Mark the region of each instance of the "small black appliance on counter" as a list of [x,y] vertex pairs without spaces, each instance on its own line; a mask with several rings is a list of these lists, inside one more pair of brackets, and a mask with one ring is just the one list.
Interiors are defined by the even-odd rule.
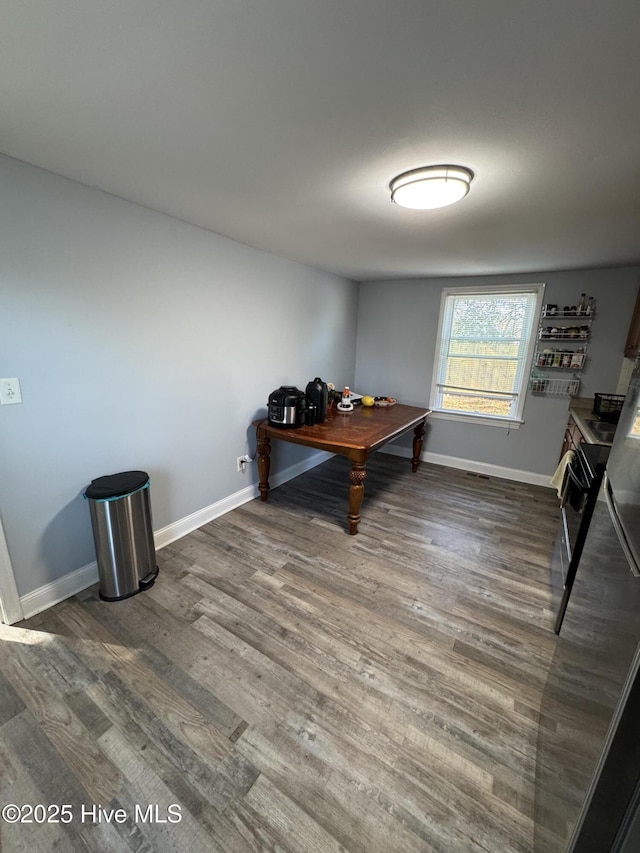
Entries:
[[270,394],[268,400],[268,420],[270,425],[285,428],[295,428],[300,427],[305,423],[307,408],[307,398],[304,392],[294,386],[282,386]]
[[319,423],[323,422],[326,418],[328,406],[328,386],[320,377],[316,377],[313,381],[308,383],[306,387],[306,395],[310,406],[315,405],[315,421]]

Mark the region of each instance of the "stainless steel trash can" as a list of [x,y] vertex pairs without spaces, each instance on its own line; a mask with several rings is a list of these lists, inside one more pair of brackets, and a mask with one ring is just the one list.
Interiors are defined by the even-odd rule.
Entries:
[[129,471],[94,479],[83,494],[89,504],[100,582],[99,595],[102,600],[112,601],[124,599],[152,586],[158,574],[153,536],[148,473],[141,471]]

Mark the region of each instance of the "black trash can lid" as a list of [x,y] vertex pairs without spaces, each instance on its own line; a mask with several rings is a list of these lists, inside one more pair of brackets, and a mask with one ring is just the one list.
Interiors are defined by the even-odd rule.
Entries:
[[138,490],[147,484],[149,480],[149,475],[143,471],[128,471],[120,473],[101,477],[93,480],[86,490],[85,497],[96,500],[104,500],[127,495]]

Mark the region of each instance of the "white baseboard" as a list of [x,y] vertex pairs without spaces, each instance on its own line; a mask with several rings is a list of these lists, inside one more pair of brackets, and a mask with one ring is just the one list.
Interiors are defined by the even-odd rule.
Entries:
[[[98,582],[99,578],[97,563],[94,561],[34,590],[19,598],[24,618],[27,619],[39,613]],[[198,528],[253,499],[259,495],[258,484],[254,483],[190,515],[154,532],[155,545],[158,550]],[[331,458],[332,454],[321,450],[312,454],[300,462],[270,476],[270,487],[274,488]]]
[[90,586],[98,581],[98,564],[94,561],[38,588],[20,597],[20,601],[25,619],[29,618]]
[[[257,482],[246,487],[190,515],[155,532],[154,536],[156,548],[160,549],[194,530],[257,497],[259,493]],[[300,462],[269,477],[270,488],[274,488],[286,482],[315,467],[330,458],[333,454],[322,451],[316,451]]]
[[[453,468],[524,483],[552,488],[550,483],[551,477],[531,472],[460,458],[429,452],[423,452],[420,457],[422,461]],[[407,458],[411,458],[413,454],[411,448],[395,445],[385,445],[380,452]]]

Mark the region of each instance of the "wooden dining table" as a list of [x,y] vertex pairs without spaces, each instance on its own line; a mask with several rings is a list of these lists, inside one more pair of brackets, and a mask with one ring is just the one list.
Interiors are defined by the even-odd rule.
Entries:
[[331,406],[325,420],[312,426],[303,426],[296,428],[284,428],[272,425],[265,419],[252,422],[256,428],[260,498],[263,502],[268,499],[271,444],[272,439],[293,443],[346,456],[351,462],[349,477],[349,508],[347,517],[349,534],[355,535],[361,518],[360,511],[363,499],[367,460],[372,453],[390,441],[412,429],[414,433],[411,466],[413,473],[418,470],[425,431],[425,421],[432,410],[395,403],[388,407],[366,407],[358,404],[351,413],[343,413]]

